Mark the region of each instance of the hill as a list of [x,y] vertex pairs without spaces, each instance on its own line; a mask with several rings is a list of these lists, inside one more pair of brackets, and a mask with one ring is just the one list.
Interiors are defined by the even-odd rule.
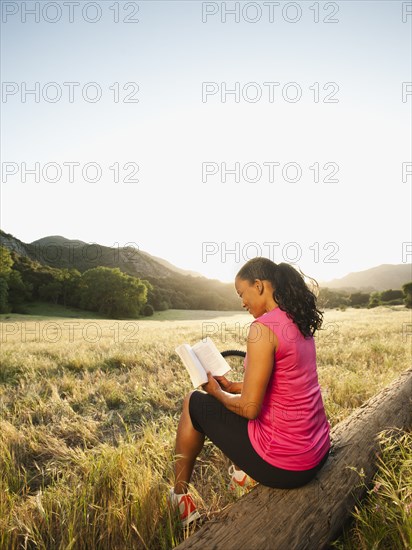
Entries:
[[74,240],[59,236],[48,236],[24,245],[19,241],[19,246],[23,245],[31,258],[36,260],[45,265],[56,267],[73,267],[82,271],[99,265],[107,267],[116,267],[128,274],[139,277],[169,277],[174,274],[188,275],[202,277],[199,274],[181,269],[162,259],[152,256],[146,252],[142,251],[131,243],[129,247],[109,247],[95,243],[88,243],[78,240]]
[[178,309],[241,310],[241,305],[232,284],[206,278],[196,273],[181,269],[162,259],[150,255],[133,246],[125,247],[109,247],[94,243],[86,243],[80,240],[73,240],[57,235],[45,237],[29,243],[24,243],[12,235],[0,230],[0,244],[10,250],[20,258],[24,258],[50,268],[65,269],[75,269],[82,273],[89,269],[101,266],[111,268],[118,268],[123,272],[134,277],[147,281],[153,285],[153,291],[149,292],[149,303],[157,310],[172,308]]
[[363,271],[350,273],[342,278],[332,280],[332,281],[319,283],[322,288],[337,289],[351,291],[355,290],[367,292],[378,291],[383,291],[389,289],[401,289],[402,285],[412,280],[412,264],[383,264]]
[[[162,309],[167,302],[170,307],[187,309],[240,309],[240,303],[233,289],[233,284],[207,278],[197,273],[179,268],[165,260],[151,255],[132,246],[126,247],[109,247],[94,243],[87,243],[80,240],[68,239],[60,235],[48,236],[29,243],[24,243],[17,238],[0,230],[0,244],[22,256],[46,266],[58,268],[76,269],[81,272],[94,267],[101,266],[113,268],[117,267],[125,273],[149,281],[159,291],[156,301],[153,297],[153,304],[156,309]],[[402,285],[412,280],[412,264],[384,264],[363,271],[351,273],[342,278],[320,283],[320,287],[351,292],[358,291],[369,292],[393,289],[401,289]]]

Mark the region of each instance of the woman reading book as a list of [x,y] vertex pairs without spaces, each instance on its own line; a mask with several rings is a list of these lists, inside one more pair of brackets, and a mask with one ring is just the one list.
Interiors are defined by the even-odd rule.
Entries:
[[323,314],[317,309],[315,296],[297,270],[285,263],[276,264],[269,259],[260,257],[249,260],[240,270],[235,279],[235,287],[244,307],[254,318],[249,330],[243,382],[232,382],[225,377],[208,375],[208,382],[202,386],[203,390],[191,391],[185,398],[176,436],[175,483],[169,494],[169,503],[178,506],[182,524],[186,525],[199,517],[188,487],[196,458],[200,452],[206,436],[235,464],[229,470],[232,485],[256,481],[269,487],[286,489],[299,487],[311,481],[327,460],[330,447],[330,427],[325,412],[317,374],[314,334],[321,327]]

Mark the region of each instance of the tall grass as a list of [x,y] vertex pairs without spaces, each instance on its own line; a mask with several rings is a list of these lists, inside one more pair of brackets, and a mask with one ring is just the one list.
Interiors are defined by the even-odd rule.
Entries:
[[350,525],[345,527],[343,534],[339,540],[334,542],[333,547],[342,550],[367,550],[374,549],[407,550],[412,548],[412,432],[403,430],[387,430],[380,433],[380,455],[378,459],[378,470],[374,477],[372,488],[365,487],[367,496],[361,502],[357,501]]
[[[242,313],[195,319],[126,321],[63,319],[32,320],[29,316],[14,316],[1,322],[0,415],[0,548],[81,549],[170,549],[190,533],[180,531],[166,505],[166,494],[173,477],[174,438],[184,395],[191,389],[189,378],[173,349],[181,342],[195,343],[207,333],[213,337],[220,349],[245,348],[247,325],[252,318]],[[410,343],[405,336],[405,327],[410,320],[410,313],[400,308],[369,310],[329,311],[325,316],[325,329],[317,338],[318,372],[328,418],[333,426],[408,367]],[[196,464],[192,481],[202,515],[208,520],[236,498],[227,491],[226,473],[229,461],[208,441]],[[342,548],[351,548],[346,539]]]

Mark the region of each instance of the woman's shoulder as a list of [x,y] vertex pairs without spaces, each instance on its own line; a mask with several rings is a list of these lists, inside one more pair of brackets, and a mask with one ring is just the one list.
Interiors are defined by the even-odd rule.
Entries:
[[286,312],[282,310],[278,306],[268,312],[265,313],[259,317],[255,319],[255,323],[256,322],[264,324],[273,322],[273,320],[278,320],[279,323],[279,321],[284,319],[288,319]]
[[289,342],[296,342],[300,340],[307,340],[314,341],[313,336],[309,337],[304,337],[300,331],[298,326],[285,310],[280,309],[280,307],[277,307],[272,310],[255,319],[254,323],[259,323],[271,329],[281,339],[285,339]]

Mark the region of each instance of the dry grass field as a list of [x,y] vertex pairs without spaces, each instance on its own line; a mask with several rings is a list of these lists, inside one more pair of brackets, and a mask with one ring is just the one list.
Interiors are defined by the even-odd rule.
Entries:
[[[149,320],[124,321],[11,315],[1,317],[0,420],[0,548],[77,549],[165,549],[174,547],[184,536],[167,510],[166,493],[171,482],[175,432],[184,395],[191,389],[190,380],[173,349],[182,342],[194,343],[207,334],[213,337],[219,349],[244,349],[248,325],[253,319],[247,313],[207,312],[187,312],[189,319],[181,312],[170,311]],[[323,330],[317,336],[318,373],[327,414],[332,427],[410,366],[412,337],[411,312],[402,307],[380,308],[367,310],[326,311]],[[399,446],[388,441],[387,461],[366,508],[356,509],[359,516],[352,531],[336,541],[336,548],[405,548],[412,543],[412,434],[405,433]],[[193,485],[202,514],[208,520],[236,498],[227,491],[227,458],[208,442],[195,467]],[[384,541],[388,530],[398,546],[379,546],[376,540]],[[382,512],[389,529],[382,528]],[[237,365],[237,376],[241,377],[242,367]]]

